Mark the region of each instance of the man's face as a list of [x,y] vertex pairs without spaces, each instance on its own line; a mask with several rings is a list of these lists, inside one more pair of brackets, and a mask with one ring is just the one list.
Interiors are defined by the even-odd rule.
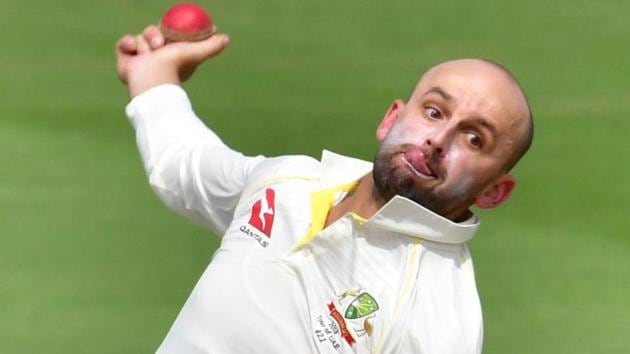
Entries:
[[441,215],[454,219],[465,216],[469,206],[477,201],[480,196],[491,195],[487,207],[500,203],[509,193],[514,185],[513,179],[505,174],[505,168],[523,134],[528,113],[527,104],[519,88],[503,71],[488,63],[477,60],[459,60],[438,65],[424,75],[406,104],[398,100],[393,104],[377,131],[377,137],[383,142],[375,159],[373,175],[377,192],[386,200],[397,194],[411,199]]

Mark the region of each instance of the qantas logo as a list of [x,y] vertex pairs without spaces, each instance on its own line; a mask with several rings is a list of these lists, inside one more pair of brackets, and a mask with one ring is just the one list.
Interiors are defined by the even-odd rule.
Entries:
[[269,187],[265,192],[265,196],[254,203],[250,217],[249,224],[260,231],[270,239],[274,220],[275,212],[275,191]]

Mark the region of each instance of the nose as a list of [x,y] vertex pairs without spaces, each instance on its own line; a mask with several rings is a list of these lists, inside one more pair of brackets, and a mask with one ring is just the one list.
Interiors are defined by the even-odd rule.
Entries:
[[428,148],[432,155],[436,155],[441,158],[445,156],[445,149],[447,142],[447,134],[444,132],[438,132],[432,136],[427,137],[423,144]]
[[425,137],[424,143],[430,152],[440,158],[445,158],[457,134],[459,123],[453,118],[447,120],[442,120],[438,122],[440,124],[434,124],[430,127],[431,129]]
[[460,126],[455,119],[449,119],[440,121],[441,124],[435,124],[430,127],[431,129],[425,137],[424,145],[435,158],[445,158],[455,139]]

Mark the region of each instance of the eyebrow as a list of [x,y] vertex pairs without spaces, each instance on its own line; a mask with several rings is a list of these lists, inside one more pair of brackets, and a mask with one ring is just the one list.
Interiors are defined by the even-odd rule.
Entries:
[[454,100],[454,97],[442,89],[442,88],[435,86],[429,89],[423,96],[426,96],[430,94],[436,94],[440,96],[445,100],[450,102]]
[[470,122],[470,123],[481,126],[482,127],[489,131],[492,136],[493,140],[497,141],[499,135],[496,126],[484,118],[483,117],[479,117],[474,119]]

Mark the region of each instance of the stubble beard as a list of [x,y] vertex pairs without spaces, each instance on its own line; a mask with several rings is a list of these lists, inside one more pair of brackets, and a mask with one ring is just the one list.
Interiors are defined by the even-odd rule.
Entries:
[[374,160],[374,167],[372,172],[374,183],[373,194],[374,198],[384,203],[386,203],[397,195],[407,198],[440,215],[445,216],[463,203],[465,202],[463,196],[458,193],[449,193],[436,189],[440,184],[428,183],[425,185],[414,176],[412,172],[401,166],[395,164],[395,161],[404,150],[404,146],[393,146],[381,146]]

